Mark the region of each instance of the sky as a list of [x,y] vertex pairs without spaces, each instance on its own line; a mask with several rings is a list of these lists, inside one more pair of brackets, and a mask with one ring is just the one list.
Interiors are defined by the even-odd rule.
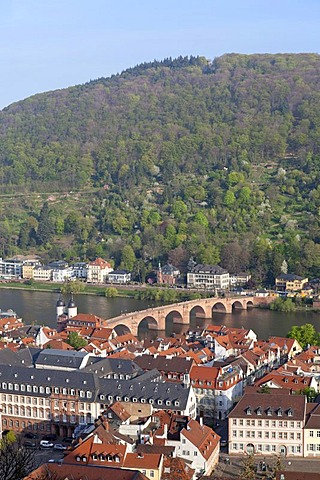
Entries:
[[320,36],[319,22],[320,16],[320,0],[78,0],[0,0],[0,109],[14,102],[38,93],[84,83],[93,79],[110,76],[143,62],[184,55],[201,55],[211,60],[225,53],[250,53],[319,52]]

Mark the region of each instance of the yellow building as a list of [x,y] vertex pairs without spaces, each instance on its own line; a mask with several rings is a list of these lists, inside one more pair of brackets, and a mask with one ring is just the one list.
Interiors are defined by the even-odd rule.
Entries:
[[308,278],[304,278],[300,276],[293,274],[280,274],[275,280],[275,285],[277,290],[296,292],[302,290],[304,286],[308,281]]

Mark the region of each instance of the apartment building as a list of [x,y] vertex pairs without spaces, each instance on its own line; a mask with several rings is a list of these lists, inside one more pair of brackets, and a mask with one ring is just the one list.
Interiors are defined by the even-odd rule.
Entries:
[[97,259],[93,261],[88,263],[87,270],[87,282],[90,283],[106,283],[107,277],[108,279],[108,274],[113,271],[113,268],[112,268],[110,263],[105,260],[101,258],[97,258]]
[[289,292],[294,292],[302,290],[305,284],[308,283],[308,278],[306,278],[293,274],[286,274],[282,273],[282,274],[278,276],[275,280],[275,285],[276,289]]
[[303,456],[303,439],[304,427],[306,419],[306,404],[307,400],[304,395],[291,395],[283,393],[275,394],[249,393],[244,395],[230,414],[228,422],[229,430],[229,454],[237,454],[254,453],[266,456],[271,455],[277,455],[297,457]]
[[179,384],[157,382],[151,376],[147,382],[139,377],[129,380],[99,378],[97,374],[79,370],[71,371],[16,366],[0,365],[0,388],[2,415],[2,430],[9,429],[16,431],[33,430],[42,433],[54,433],[60,436],[71,436],[76,426],[91,423],[115,401],[138,404],[149,404],[154,409],[161,408],[174,411],[195,418],[196,414],[196,404],[193,389]]
[[226,418],[228,414],[233,407],[234,403],[243,395],[243,370],[237,365],[233,366],[227,364],[223,366],[193,366],[190,374],[191,384],[195,392],[197,403],[197,413],[206,417],[220,419]]
[[199,264],[191,268],[191,269],[187,274],[187,287],[190,288],[215,289],[224,290],[229,288],[229,273],[224,269],[219,266],[215,265],[207,265]]

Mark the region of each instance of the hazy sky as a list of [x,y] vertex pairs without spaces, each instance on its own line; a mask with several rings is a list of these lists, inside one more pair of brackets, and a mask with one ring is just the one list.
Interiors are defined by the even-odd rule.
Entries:
[[224,53],[235,52],[243,53],[318,52],[320,37],[319,23],[320,17],[320,0],[116,0],[0,0],[0,56],[1,68],[0,109],[14,102],[36,93],[66,87],[118,72],[142,62],[182,55],[203,55],[211,59]]

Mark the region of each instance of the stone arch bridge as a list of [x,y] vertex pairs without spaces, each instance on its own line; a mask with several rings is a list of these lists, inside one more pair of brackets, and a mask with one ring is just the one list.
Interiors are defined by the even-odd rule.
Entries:
[[212,318],[214,313],[231,313],[235,309],[246,309],[263,304],[268,304],[275,298],[269,297],[251,297],[221,298],[214,297],[189,301],[157,307],[135,312],[128,313],[109,319],[104,322],[104,326],[112,328],[123,326],[129,329],[133,335],[137,336],[139,326],[142,321],[147,321],[149,328],[159,330],[165,330],[167,317],[171,314],[173,318],[173,323],[189,324],[191,315],[194,314],[200,318]]

